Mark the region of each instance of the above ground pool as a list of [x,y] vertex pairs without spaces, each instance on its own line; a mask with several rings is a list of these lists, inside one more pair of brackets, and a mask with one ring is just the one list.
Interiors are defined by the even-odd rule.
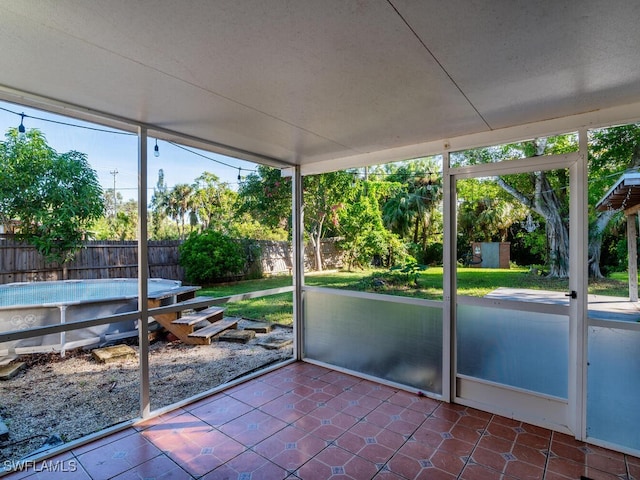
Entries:
[[[102,317],[136,310],[138,298],[138,279],[108,279],[106,280],[77,280],[7,284],[0,286],[0,333]],[[26,353],[60,351],[81,346],[105,343],[112,340],[137,335],[136,321],[125,321],[39,337],[0,343],[0,358],[15,353]],[[161,293],[168,293],[182,285],[180,281],[160,279],[149,279],[148,290],[150,298]]]

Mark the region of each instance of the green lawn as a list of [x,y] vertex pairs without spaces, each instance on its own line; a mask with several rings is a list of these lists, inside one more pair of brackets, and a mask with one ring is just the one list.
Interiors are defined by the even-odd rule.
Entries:
[[[439,267],[431,267],[418,275],[417,286],[403,274],[391,274],[386,270],[371,270],[363,272],[334,271],[323,273],[312,273],[305,275],[305,283],[310,286],[317,286],[388,294],[438,300],[442,299],[443,268]],[[499,287],[521,288],[558,291],[568,291],[568,283],[566,279],[549,279],[530,273],[526,268],[496,269],[458,268],[457,273],[458,294],[481,297]],[[226,315],[236,316],[284,324],[292,324],[292,292],[241,301],[226,304]],[[260,290],[264,290],[292,285],[292,278],[288,276],[277,276],[263,279],[213,285],[202,288],[198,294],[216,297],[221,297]],[[609,278],[589,284],[589,293],[613,296],[628,297],[627,273],[618,273]]]

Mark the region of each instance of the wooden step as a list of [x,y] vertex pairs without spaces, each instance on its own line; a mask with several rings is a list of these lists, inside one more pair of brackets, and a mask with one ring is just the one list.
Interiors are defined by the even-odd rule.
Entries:
[[226,317],[204,328],[195,331],[187,336],[193,338],[206,339],[210,339],[215,336],[228,329],[237,328],[237,325],[240,318],[232,317]]
[[212,306],[203,310],[193,313],[185,315],[180,318],[173,320],[172,323],[178,325],[183,325],[194,326],[200,322],[204,320],[208,320],[212,322],[222,319],[224,308],[216,306]]

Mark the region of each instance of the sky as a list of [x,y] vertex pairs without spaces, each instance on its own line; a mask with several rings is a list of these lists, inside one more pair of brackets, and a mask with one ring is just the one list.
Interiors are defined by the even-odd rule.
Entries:
[[[137,198],[138,173],[137,136],[101,126],[15,104],[0,101],[0,128],[3,138],[9,127],[18,127],[21,120],[21,113],[25,114],[23,122],[26,129],[36,128],[44,134],[50,147],[59,153],[63,153],[74,150],[87,154],[88,160],[92,167],[96,171],[103,190],[114,189],[114,176],[116,191],[121,194],[124,201]],[[158,139],[159,157],[153,155],[156,139],[148,137],[148,175],[149,199],[157,182],[159,169],[163,169],[166,184],[170,188],[177,184],[184,183],[190,184],[205,171],[216,174],[221,180],[227,182],[233,190],[238,188],[238,167],[243,177],[256,170],[257,164],[188,147],[180,147]],[[68,126],[53,122],[62,122]]]

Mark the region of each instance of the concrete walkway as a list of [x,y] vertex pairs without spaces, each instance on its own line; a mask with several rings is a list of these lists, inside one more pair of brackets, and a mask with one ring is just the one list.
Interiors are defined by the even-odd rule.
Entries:
[[[636,302],[631,302],[628,298],[597,295],[588,295],[588,306],[589,318],[603,320],[612,320],[634,322],[640,321],[640,303]],[[516,301],[568,305],[569,299],[564,292],[528,289],[517,289],[505,287],[500,287],[486,295],[485,298],[491,298]]]

